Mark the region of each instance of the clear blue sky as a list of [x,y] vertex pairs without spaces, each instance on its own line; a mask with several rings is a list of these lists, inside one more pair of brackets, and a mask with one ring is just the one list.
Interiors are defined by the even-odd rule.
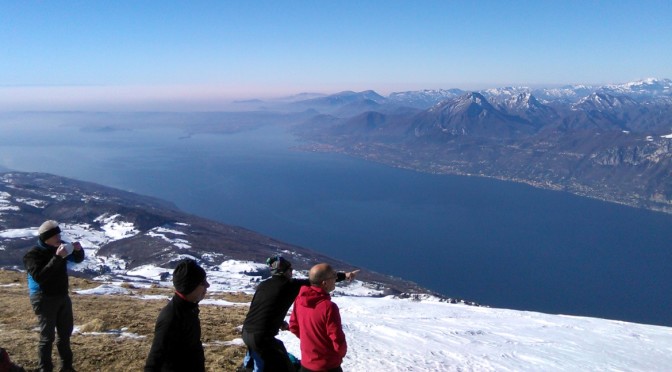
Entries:
[[38,104],[89,100],[154,101],[181,100],[214,102],[227,98],[260,98],[306,92],[334,93],[339,91],[372,89],[384,95],[396,91],[445,88],[479,89],[507,85],[552,85],[574,83],[596,84],[626,82],[648,77],[672,78],[672,1],[636,0],[593,1],[589,0],[482,1],[278,1],[50,1],[0,0],[0,102],[33,100]]

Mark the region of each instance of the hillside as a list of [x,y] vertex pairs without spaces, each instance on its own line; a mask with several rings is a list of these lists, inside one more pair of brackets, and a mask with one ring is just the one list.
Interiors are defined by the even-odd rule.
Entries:
[[[281,254],[287,257],[297,269],[306,269],[318,262],[327,262],[342,270],[352,271],[354,266],[308,249],[288,244],[243,228],[219,223],[182,212],[173,205],[164,201],[90,183],[47,174],[13,172],[0,174],[0,268],[22,268],[22,258],[28,248],[33,245],[37,228],[44,220],[54,219],[60,222],[67,238],[80,240],[87,249],[87,257],[84,265],[78,266],[77,275],[88,278],[104,275],[117,276],[144,265],[174,267],[175,262],[186,255],[197,259],[206,267],[216,266],[228,259],[262,262],[272,255]],[[411,292],[430,292],[414,283],[361,268],[361,278],[392,293]]]

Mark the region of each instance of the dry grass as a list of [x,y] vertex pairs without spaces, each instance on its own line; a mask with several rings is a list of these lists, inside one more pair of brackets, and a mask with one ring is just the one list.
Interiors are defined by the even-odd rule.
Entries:
[[[71,293],[75,325],[88,332],[108,332],[112,330],[119,330],[146,337],[140,338],[128,338],[113,334],[94,335],[77,333],[72,336],[71,341],[75,359],[75,368],[79,371],[141,371],[153,337],[154,324],[160,310],[166,303],[162,300],[143,300],[126,296],[103,296],[81,295]],[[31,371],[37,367],[37,345],[38,341],[37,320],[30,305],[25,274],[0,269],[0,332],[0,346],[7,350],[13,362]],[[242,324],[248,307],[201,306],[202,340],[205,346],[206,366],[207,371],[233,371],[242,360],[245,349],[239,346],[226,346],[222,343],[241,337],[237,328]],[[97,287],[99,283],[88,280],[71,277],[70,284],[71,290]],[[215,294],[208,297],[224,299],[234,302],[250,302],[251,296],[244,294]],[[170,289],[161,288],[139,289],[129,285],[125,287],[135,294],[171,294]],[[54,362],[58,367],[59,359],[54,346]],[[11,286],[6,284],[19,284]]]

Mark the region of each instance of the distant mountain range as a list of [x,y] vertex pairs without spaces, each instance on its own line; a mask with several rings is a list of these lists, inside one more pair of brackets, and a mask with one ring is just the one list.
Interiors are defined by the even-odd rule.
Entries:
[[[85,262],[72,268],[87,277],[110,276],[123,278],[130,271],[144,265],[171,268],[183,257],[193,257],[209,270],[215,270],[225,260],[249,261],[263,264],[268,256],[280,254],[288,258],[297,270],[307,270],[317,262],[328,262],[339,270],[353,270],[352,265],[307,249],[281,242],[246,229],[215,222],[179,211],[173,204],[157,199],[94,184],[42,173],[0,172],[0,268],[23,269],[22,256],[35,244],[37,227],[47,219],[54,219],[60,222],[68,238],[80,240],[86,248],[87,256]],[[359,277],[387,294],[410,293],[432,293],[414,283],[362,269]]]
[[291,103],[296,108],[316,111],[315,115],[295,128],[296,133],[311,143],[305,146],[309,150],[340,152],[400,167],[435,173],[475,175],[527,183],[539,187],[570,192],[603,200],[672,213],[672,79],[647,79],[638,82],[594,87],[580,86],[540,89],[513,87],[467,92],[457,89],[393,93],[386,98],[368,90],[360,93],[348,92]]
[[[639,102],[649,102],[668,103],[672,102],[672,79],[662,79],[650,78],[634,82],[596,86],[580,85],[569,85],[549,88],[511,87],[494,88],[476,91],[491,100],[500,101],[526,94],[533,96],[545,105],[575,103],[593,93],[601,93],[616,96],[628,96]],[[349,91],[328,95],[313,93],[304,93],[282,98],[274,101],[241,101],[236,103],[248,103],[257,102],[269,106],[275,103],[290,103],[296,108],[322,109],[339,108],[351,104],[361,104],[367,101],[374,104],[384,106],[392,106],[411,107],[423,110],[443,101],[461,96],[469,91],[457,88],[445,89],[393,92],[387,96],[383,96],[371,90],[359,92]]]

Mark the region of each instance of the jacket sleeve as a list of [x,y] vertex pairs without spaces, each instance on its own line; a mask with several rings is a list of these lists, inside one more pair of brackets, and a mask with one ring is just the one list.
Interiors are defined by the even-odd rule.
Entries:
[[310,279],[297,279],[293,278],[291,279],[292,285],[293,285],[297,288],[297,292],[302,286],[310,286],[311,284],[309,280]]
[[169,330],[171,325],[169,321],[163,316],[165,314],[160,314],[155,326],[155,332],[154,337],[150,351],[148,355],[144,369],[145,372],[161,371],[167,355],[170,355],[171,350],[169,350],[170,339],[169,341],[170,334]]
[[328,335],[332,342],[333,347],[337,354],[342,358],[344,358],[347,352],[347,345],[344,332],[343,333],[340,313],[338,307],[333,301],[328,309],[327,316],[327,322],[326,326]]
[[54,254],[49,261],[43,267],[41,264],[37,252],[31,250],[24,258],[24,265],[27,271],[36,282],[41,284],[49,280],[55,274],[59,273],[62,266],[66,264],[65,259]]
[[68,257],[67,255],[67,260],[76,263],[81,263],[84,259],[85,255],[83,246],[80,250],[74,250]]
[[344,272],[337,272],[337,275],[336,282],[340,282],[346,280],[346,273]]
[[291,332],[297,336],[297,338],[300,338],[300,329],[296,313],[296,303],[295,305],[290,316],[289,327],[290,332]]

